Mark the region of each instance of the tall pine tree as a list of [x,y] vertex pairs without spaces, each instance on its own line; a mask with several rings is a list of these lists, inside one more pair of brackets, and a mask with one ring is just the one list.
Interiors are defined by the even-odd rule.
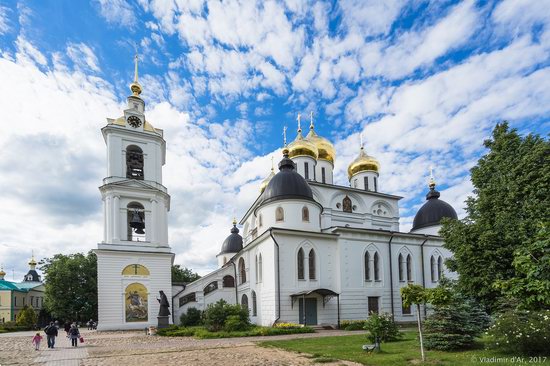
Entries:
[[515,278],[519,275],[513,265],[514,257],[518,249],[530,246],[537,236],[541,226],[550,221],[550,142],[537,135],[520,136],[515,129],[509,129],[508,124],[504,122],[496,126],[491,139],[483,142],[488,151],[471,171],[471,176],[475,196],[468,198],[466,205],[467,217],[458,221],[445,221],[441,233],[445,240],[445,247],[453,252],[453,258],[447,261],[448,268],[459,273],[458,285],[462,292],[480,301],[490,309],[494,309],[503,295],[500,283]]

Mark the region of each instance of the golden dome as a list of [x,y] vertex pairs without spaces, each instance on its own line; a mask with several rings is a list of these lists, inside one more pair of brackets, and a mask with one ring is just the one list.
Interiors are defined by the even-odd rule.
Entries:
[[6,272],[4,272],[3,267],[4,266],[0,267],[0,277],[2,277],[6,275]]
[[263,193],[270,181],[273,177],[275,175],[273,166],[272,166],[270,174],[261,182],[260,187],[260,193]]
[[31,266],[36,266],[37,264],[37,263],[34,258],[34,257],[33,255],[29,263],[27,263]]
[[308,140],[303,138],[301,129],[299,129],[298,134],[296,138],[293,142],[288,145],[288,152],[289,158],[293,158],[299,156],[309,156],[317,159],[319,154],[317,146]]
[[336,153],[334,147],[330,141],[316,134],[313,128],[313,125],[310,126],[310,131],[306,137],[306,139],[312,143],[317,147],[318,153],[318,159],[326,160],[334,164],[335,158]]
[[137,52],[134,59],[135,61],[135,71],[134,80],[130,85],[130,90],[132,91],[133,95],[134,96],[139,97],[139,96],[142,92],[142,88],[138,81],[138,57]]
[[370,171],[379,172],[380,166],[377,160],[373,157],[366,154],[364,150],[363,146],[361,146],[360,152],[358,157],[349,165],[348,170],[348,178],[351,179],[351,177],[358,173],[366,171]]

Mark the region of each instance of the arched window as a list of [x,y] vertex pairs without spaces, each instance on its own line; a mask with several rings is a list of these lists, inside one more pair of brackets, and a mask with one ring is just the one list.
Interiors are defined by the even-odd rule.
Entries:
[[377,252],[375,252],[374,257],[374,277],[375,281],[379,281],[380,279],[380,269],[379,256]]
[[316,262],[315,256],[315,252],[312,248],[309,253],[308,259],[309,269],[309,279],[311,280],[315,280],[316,278],[316,271],[315,260]]
[[235,281],[232,275],[227,275],[223,277],[222,283],[224,288],[226,287],[231,288],[235,287]]
[[436,282],[436,264],[435,259],[432,254],[432,256],[430,258],[431,277],[431,281],[434,282]]
[[248,309],[248,298],[246,294],[243,294],[241,300],[241,306],[244,308]]
[[263,270],[262,257],[261,252],[258,257],[258,261],[259,279],[260,284],[263,280]]
[[246,283],[246,275],[245,262],[243,258],[241,257],[239,260],[238,264],[240,279],[240,284],[242,284]]
[[144,180],[144,173],[143,164],[144,166],[143,152],[139,146],[131,145],[126,148],[126,162],[127,170],[126,177],[131,179]]
[[132,202],[127,205],[127,241],[145,241],[145,221],[144,206],[137,202]]
[[218,285],[217,281],[214,281],[210,283],[203,289],[204,295],[206,295],[218,289]]
[[252,291],[252,316],[257,316],[257,299],[255,291]]
[[406,260],[407,279],[408,282],[412,282],[413,281],[412,274],[412,259],[410,254],[408,254]]
[[302,209],[302,221],[307,222],[309,222],[309,211],[307,207],[305,205]]
[[277,207],[276,210],[276,220],[277,222],[284,221],[284,211],[282,207]]
[[346,195],[343,200],[342,204],[343,210],[344,212],[348,212],[351,213],[352,211],[352,202],[350,198]]
[[305,279],[304,272],[304,252],[302,248],[300,248],[297,255],[297,263],[298,275],[298,279],[301,280]]
[[398,267],[399,277],[399,281],[404,281],[404,262],[402,254],[399,254],[398,259]]
[[364,256],[365,277],[365,281],[369,281],[371,280],[370,271],[370,255],[368,251],[367,251]]
[[438,257],[437,266],[438,280],[440,280],[442,278],[443,274],[443,261],[441,256]]

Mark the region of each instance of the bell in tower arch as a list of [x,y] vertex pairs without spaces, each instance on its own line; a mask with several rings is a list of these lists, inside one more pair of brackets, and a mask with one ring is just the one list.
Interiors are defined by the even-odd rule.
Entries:
[[134,210],[132,214],[132,217],[130,221],[130,227],[134,229],[136,234],[143,234],[145,233],[143,229],[145,228],[145,225],[141,216],[138,211],[139,210]]

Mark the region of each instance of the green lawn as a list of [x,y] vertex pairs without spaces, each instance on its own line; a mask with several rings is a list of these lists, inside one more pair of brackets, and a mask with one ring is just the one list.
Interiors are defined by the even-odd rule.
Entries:
[[[382,343],[382,352],[375,354],[368,354],[361,349],[362,344],[368,343],[364,335],[357,335],[274,341],[265,341],[260,343],[261,346],[277,347],[287,350],[308,354],[322,362],[323,359],[337,359],[353,361],[366,365],[410,365],[420,363],[420,350],[416,332],[405,332],[403,340],[396,342]],[[484,350],[482,341],[478,349],[458,352],[426,351],[426,364],[433,365],[463,365],[484,364],[517,365],[522,362],[512,362],[513,355],[501,354],[491,350]],[[542,361],[528,357],[523,357],[523,364],[550,365],[550,356]],[[508,358],[509,362],[498,360],[483,360],[484,357]]]

